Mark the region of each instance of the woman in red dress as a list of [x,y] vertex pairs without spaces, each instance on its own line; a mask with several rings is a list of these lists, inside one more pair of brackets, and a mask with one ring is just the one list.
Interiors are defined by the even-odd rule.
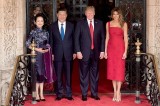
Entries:
[[124,82],[125,74],[125,60],[127,56],[128,41],[127,30],[127,25],[126,21],[125,23],[122,15],[122,11],[117,7],[115,7],[111,12],[112,21],[111,21],[106,24],[106,28],[107,34],[106,33],[105,51],[105,56],[104,56],[107,60],[107,79],[112,80],[112,82],[114,90],[114,96],[112,100],[117,102],[121,101],[121,95],[120,90],[122,83],[123,80]]

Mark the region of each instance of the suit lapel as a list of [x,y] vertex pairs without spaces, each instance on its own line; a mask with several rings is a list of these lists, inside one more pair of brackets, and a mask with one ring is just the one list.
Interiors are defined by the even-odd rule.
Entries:
[[57,33],[60,39],[62,40],[61,36],[58,25],[58,20],[57,23],[55,24],[57,24],[55,28],[57,28],[54,30],[58,32]]
[[98,26],[96,25],[98,25],[96,20],[94,18],[94,39],[97,32]]
[[86,26],[85,30],[86,29],[88,33],[88,35],[90,38],[91,40],[91,36],[89,26],[86,18],[85,23],[85,28]]
[[66,26],[65,33],[63,41],[64,41],[66,37],[69,30],[69,26],[67,20],[66,22]]

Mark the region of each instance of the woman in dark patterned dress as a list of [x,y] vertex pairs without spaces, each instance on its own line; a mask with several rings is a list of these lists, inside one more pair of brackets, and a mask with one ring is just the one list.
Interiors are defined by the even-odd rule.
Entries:
[[[32,41],[33,38],[34,40],[37,45],[37,47],[35,49],[37,55],[36,58],[36,68],[35,66],[36,70],[36,100],[39,102],[41,98],[41,101],[45,101],[45,99],[43,95],[43,87],[45,80],[45,68],[44,53],[48,52],[48,49],[46,49],[46,45],[48,41],[49,34],[46,30],[42,29],[42,28],[44,24],[44,19],[42,14],[37,14],[35,18],[35,23],[37,27],[31,31],[29,37],[26,42],[26,45],[29,49],[33,49],[32,48],[30,45]],[[38,91],[40,87],[40,99],[39,96]]]

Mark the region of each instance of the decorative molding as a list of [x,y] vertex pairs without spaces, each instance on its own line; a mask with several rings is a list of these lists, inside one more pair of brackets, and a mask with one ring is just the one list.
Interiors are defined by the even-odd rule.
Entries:
[[156,27],[160,27],[160,6],[156,6],[156,14],[155,12],[156,20]]
[[17,11],[16,4],[17,0],[4,0],[4,36],[5,34],[4,41],[4,55],[5,53],[4,62],[4,67],[8,69],[8,68],[13,69],[14,64],[16,57],[17,42],[17,38],[16,23]]
[[148,31],[149,31],[146,37],[147,41],[148,40],[147,44],[148,42],[148,45],[153,47],[154,45],[155,47],[155,33],[156,27],[148,27]]
[[1,29],[2,34],[1,37],[1,44],[2,48],[0,49],[3,51],[2,54],[3,57],[1,61],[1,65],[0,78],[0,95],[1,99],[0,101],[0,105],[4,105],[8,90],[10,82],[13,69],[15,61],[17,54],[16,56],[17,48],[17,30],[16,31],[17,24],[16,20],[17,18],[17,5],[16,5],[18,1],[16,0],[3,0],[3,21],[1,20],[5,28]]
[[148,45],[146,46],[147,48],[147,52],[154,54],[156,57],[157,64],[159,69],[160,67],[160,42],[159,44],[160,40],[160,9],[159,4],[160,6],[160,0],[147,0],[148,5],[147,6],[147,21],[146,21],[148,26],[146,26],[147,30],[147,34],[145,35],[147,35],[146,40]]
[[156,52],[156,47],[153,46],[149,46],[148,49],[148,53],[155,54]]
[[159,69],[160,67],[160,47],[159,47],[157,48],[156,49],[156,59],[158,67]]
[[2,105],[6,104],[5,103],[5,99],[6,101],[7,94],[9,87],[9,83],[5,83],[2,88],[1,88],[3,92],[2,93],[1,98],[2,96],[2,100],[0,101],[2,101]]
[[156,0],[156,5],[160,5],[160,0]]
[[152,43],[155,43],[155,47],[160,47],[160,27],[156,27],[155,33],[156,31],[155,36],[155,42]]
[[3,70],[0,72],[1,76],[1,80],[0,81],[1,81],[0,85],[1,97],[1,105],[4,105],[5,103],[6,98],[9,86],[11,80],[12,72],[14,70],[8,70],[10,71],[6,70]]
[[[1,85],[0,86],[0,98],[2,98],[2,94]],[[2,70],[0,70],[0,84],[2,80],[1,81],[2,73],[1,75]],[[0,105],[2,105],[1,102],[2,104],[1,100],[3,99],[0,99]]]
[[[156,24],[155,37],[155,43],[154,41],[155,44],[156,52],[155,52],[157,64],[159,69],[160,67],[160,7],[158,6],[156,6],[156,15],[155,13],[156,18],[155,16]],[[156,0],[156,5],[160,5],[160,0]],[[151,36],[151,35],[150,34],[150,36]]]
[[[4,53],[3,49],[4,50],[3,48],[5,47],[3,47],[4,37],[4,29],[0,29],[0,55],[1,53],[0,58],[0,70],[2,70],[4,62],[4,58],[3,60],[4,56],[3,55]],[[0,19],[0,21],[1,21],[1,20]],[[3,21],[2,20],[2,22],[3,22]],[[1,78],[1,77],[0,76],[0,78]]]

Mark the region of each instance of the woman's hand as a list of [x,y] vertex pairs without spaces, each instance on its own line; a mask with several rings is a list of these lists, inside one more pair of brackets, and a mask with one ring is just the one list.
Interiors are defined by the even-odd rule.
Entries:
[[45,53],[49,51],[49,49],[45,49]]
[[125,51],[122,58],[122,59],[126,59],[127,57],[127,53]]
[[76,54],[73,54],[73,60],[76,59]]
[[48,52],[48,49],[44,50],[41,48],[36,48],[36,52],[37,51],[41,53],[44,53]]
[[54,62],[54,55],[52,53],[52,59]]
[[108,58],[107,53],[105,51],[104,58],[107,59]]

